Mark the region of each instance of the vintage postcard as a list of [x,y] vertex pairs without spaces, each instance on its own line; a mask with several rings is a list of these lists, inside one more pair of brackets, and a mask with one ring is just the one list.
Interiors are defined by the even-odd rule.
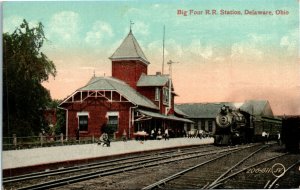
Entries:
[[130,1],[5,1],[1,3],[2,13],[2,83],[3,87],[2,136],[2,189],[205,189],[218,188],[229,189],[300,188],[300,161],[299,157],[300,129],[300,76],[299,53],[299,0],[220,0]]

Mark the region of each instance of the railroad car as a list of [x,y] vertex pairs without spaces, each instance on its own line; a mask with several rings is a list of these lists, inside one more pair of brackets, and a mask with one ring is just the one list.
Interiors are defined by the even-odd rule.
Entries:
[[278,134],[281,129],[281,120],[279,119],[268,117],[256,117],[247,112],[241,110],[237,110],[233,109],[228,106],[223,105],[220,111],[216,117],[216,131],[214,135],[214,145],[225,145],[244,144],[252,142],[257,142],[263,140],[261,135],[263,131],[268,132],[270,140],[277,139]]
[[300,144],[300,116],[284,116],[282,120],[282,133],[281,131],[282,137],[282,141],[285,145],[285,147],[288,152],[295,153],[299,153],[300,151],[299,147],[300,147],[299,142]]

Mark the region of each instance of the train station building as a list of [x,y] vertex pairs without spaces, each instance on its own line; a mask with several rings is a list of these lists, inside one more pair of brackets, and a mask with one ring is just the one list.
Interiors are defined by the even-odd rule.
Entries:
[[154,75],[148,75],[148,67],[150,64],[133,34],[131,30],[121,44],[109,59],[111,60],[112,72],[112,76],[106,76],[100,77],[94,76],[88,81],[86,85],[78,89],[60,103],[59,108],[66,110],[66,138],[73,138],[79,133],[80,137],[91,136],[100,136],[103,126],[111,127],[115,131],[114,138],[120,138],[124,133],[129,138],[134,138],[133,134],[138,131],[144,131],[148,133],[153,129],[164,131],[165,128],[169,128],[174,135],[181,135],[185,123],[194,123],[191,120],[184,118],[184,114],[180,110],[174,109],[174,99],[176,96],[171,78],[158,72]]

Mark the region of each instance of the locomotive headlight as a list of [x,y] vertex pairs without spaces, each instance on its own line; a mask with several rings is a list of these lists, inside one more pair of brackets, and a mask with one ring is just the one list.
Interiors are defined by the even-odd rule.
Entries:
[[227,128],[232,122],[232,116],[230,115],[224,115],[220,113],[220,114],[217,115],[216,119],[216,123],[219,127],[223,128]]
[[226,124],[228,123],[228,120],[226,116],[222,116],[221,119],[221,124],[225,125]]

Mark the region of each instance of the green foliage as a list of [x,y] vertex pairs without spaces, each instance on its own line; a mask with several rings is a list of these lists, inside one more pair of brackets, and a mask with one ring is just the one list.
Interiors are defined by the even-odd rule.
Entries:
[[57,108],[59,104],[59,101],[57,101],[57,104],[55,108],[57,109],[56,115],[57,113],[57,121],[55,127],[55,133],[56,135],[60,135],[61,133],[65,134],[66,128],[66,111],[64,110],[58,109]]
[[103,132],[105,132],[109,134],[112,134],[117,131],[117,125],[112,124],[108,124],[106,125],[102,128]]
[[56,69],[54,63],[41,51],[44,41],[46,40],[43,29],[43,26],[40,22],[37,27],[30,28],[25,19],[23,22],[11,35],[7,33],[3,34],[3,107],[4,111],[3,118],[3,136],[10,136],[15,133],[19,136],[25,136],[36,135],[41,132],[41,128],[45,128],[47,124],[43,116],[43,111],[51,100],[49,91],[41,85],[42,82],[48,80],[49,75],[56,76]]

